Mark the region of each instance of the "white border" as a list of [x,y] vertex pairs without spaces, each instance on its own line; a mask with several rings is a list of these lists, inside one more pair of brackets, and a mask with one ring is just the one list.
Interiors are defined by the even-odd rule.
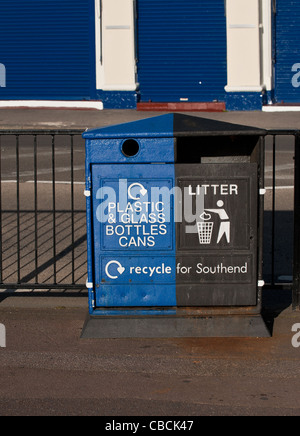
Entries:
[[225,85],[225,91],[228,92],[261,92],[265,89],[264,88],[263,86],[231,86],[227,85],[226,87]]
[[298,106],[277,106],[269,105],[267,106],[263,106],[262,111],[264,112],[268,112],[272,113],[277,112],[300,112],[300,105]]
[[0,100],[0,108],[55,108],[86,109],[90,109],[103,110],[103,103],[100,101],[48,101],[44,100],[32,101],[28,100],[22,101],[6,100]]

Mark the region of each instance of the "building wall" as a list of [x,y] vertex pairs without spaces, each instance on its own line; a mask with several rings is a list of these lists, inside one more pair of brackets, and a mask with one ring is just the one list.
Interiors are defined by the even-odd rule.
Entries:
[[227,0],[227,60],[228,82],[226,89],[227,109],[234,110],[261,109],[263,104],[267,102],[268,93],[272,90],[272,9],[271,0]]
[[103,99],[105,108],[118,107],[124,108],[136,107],[137,97],[136,58],[136,39],[135,35],[136,29],[136,7],[135,0],[97,0],[95,4],[96,53],[96,85],[98,98]]
[[0,100],[102,100],[105,108],[136,108],[137,101],[198,101],[202,102],[225,101],[228,110],[260,110],[262,105],[277,102],[300,103],[300,60],[299,56],[300,0],[170,0],[53,0],[2,0],[0,7]]
[[277,20],[276,25],[276,65],[275,63],[276,72],[275,93],[276,101],[280,103],[300,103],[300,44],[299,40],[300,30],[300,0],[277,0],[276,9]]
[[226,63],[226,22],[224,0],[174,0],[170,1],[152,0],[138,0],[138,80],[140,84],[140,97],[142,102],[202,102],[225,101],[225,87],[227,78]]
[[93,25],[94,21],[93,0],[2,0],[0,6],[0,63],[6,67],[6,87],[0,86],[0,100],[24,100],[28,99],[47,100],[63,99],[70,100],[82,100],[95,98],[95,72],[94,65],[95,61],[94,36]]

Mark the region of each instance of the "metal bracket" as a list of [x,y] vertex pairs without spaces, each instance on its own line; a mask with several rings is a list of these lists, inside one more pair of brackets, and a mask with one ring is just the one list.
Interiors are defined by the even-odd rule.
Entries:
[[89,289],[93,289],[94,286],[92,282],[88,282],[88,279],[86,282],[86,288]]

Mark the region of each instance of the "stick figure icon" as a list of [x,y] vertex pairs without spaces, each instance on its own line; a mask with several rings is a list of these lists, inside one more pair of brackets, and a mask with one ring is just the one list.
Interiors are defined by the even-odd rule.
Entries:
[[218,245],[220,241],[222,241],[221,240],[224,234],[228,243],[230,243],[230,222],[229,217],[227,213],[223,207],[225,203],[221,200],[217,201],[217,205],[219,209],[206,209],[205,211],[213,213],[219,215],[221,221],[220,226],[217,242]]

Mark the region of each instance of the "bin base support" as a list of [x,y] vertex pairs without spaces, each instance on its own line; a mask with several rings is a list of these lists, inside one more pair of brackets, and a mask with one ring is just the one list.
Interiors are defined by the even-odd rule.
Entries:
[[85,339],[110,338],[108,339],[127,338],[173,338],[196,337],[255,337],[259,338],[266,337],[272,337],[261,315],[240,315],[218,316],[205,317],[161,316],[138,317],[112,316],[96,316],[88,315],[85,322],[82,333],[81,338]]

